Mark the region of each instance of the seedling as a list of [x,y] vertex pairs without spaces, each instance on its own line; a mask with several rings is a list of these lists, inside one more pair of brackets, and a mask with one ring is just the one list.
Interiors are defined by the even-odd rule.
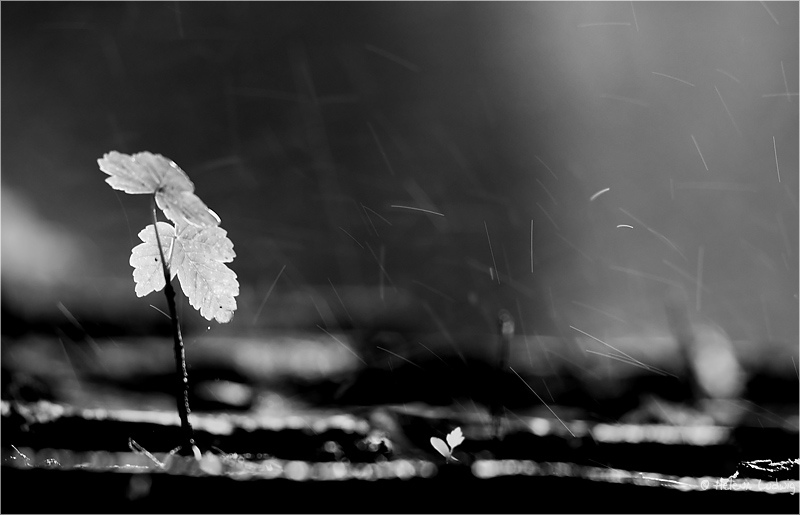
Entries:
[[455,447],[463,443],[464,437],[460,427],[457,427],[446,436],[447,444],[439,438],[435,437],[430,438],[431,445],[441,454],[445,457],[448,462],[453,461],[458,461],[452,454]]
[[[219,224],[221,220],[194,192],[194,185],[184,171],[174,162],[158,154],[143,152],[132,155],[111,151],[98,160],[100,170],[109,175],[106,181],[112,188],[131,194],[151,194],[153,222],[137,234],[143,243],[133,248],[129,262],[134,269],[135,294],[140,297],[163,288],[167,299],[172,328],[177,379],[176,384],[177,410],[181,421],[183,454],[192,454],[200,460],[200,453],[194,443],[192,426],[189,421],[188,378],[184,349],[171,281],[177,276],[189,303],[206,319],[226,323],[231,320],[237,307],[235,297],[240,293],[236,274],[225,265],[234,259],[233,244]],[[171,223],[158,221],[156,206],[161,209]]]

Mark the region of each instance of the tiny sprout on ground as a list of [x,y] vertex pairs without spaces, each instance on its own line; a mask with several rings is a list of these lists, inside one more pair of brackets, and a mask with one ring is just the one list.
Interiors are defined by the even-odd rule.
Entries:
[[445,457],[448,462],[453,461],[458,461],[452,454],[453,450],[464,441],[464,437],[461,428],[457,427],[446,436],[447,443],[439,438],[435,437],[430,438],[431,445],[441,454]]

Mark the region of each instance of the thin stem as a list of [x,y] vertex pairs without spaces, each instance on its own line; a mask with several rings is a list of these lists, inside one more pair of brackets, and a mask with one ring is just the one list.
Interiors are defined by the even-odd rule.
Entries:
[[196,450],[193,434],[193,429],[188,417],[191,412],[189,405],[188,392],[188,376],[185,358],[185,354],[175,302],[175,292],[171,284],[169,267],[166,262],[157,226],[158,221],[155,200],[153,196],[152,205],[154,228],[165,281],[165,295],[167,299],[172,328],[174,343],[174,354],[178,384],[177,383],[176,399],[177,409],[181,423],[182,439],[182,453],[186,455],[199,454]]
[[499,343],[497,361],[497,369],[495,375],[495,390],[492,402],[491,412],[495,439],[501,439],[501,427],[502,423],[500,411],[501,405],[500,395],[502,394],[502,390],[499,386],[503,383],[502,379],[509,362],[510,345],[514,332],[514,319],[508,311],[503,309],[498,313],[498,323]]

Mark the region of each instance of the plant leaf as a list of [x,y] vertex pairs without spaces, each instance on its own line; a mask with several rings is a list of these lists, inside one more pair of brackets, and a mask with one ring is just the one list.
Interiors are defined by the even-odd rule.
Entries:
[[237,307],[235,297],[240,293],[236,274],[224,264],[233,260],[235,256],[232,241],[226,237],[227,232],[219,227],[200,228],[186,225],[179,233],[173,259],[181,286],[191,305],[200,311],[201,315],[208,320],[215,319],[220,323],[230,322]]
[[[208,320],[216,319],[220,324],[230,322],[237,307],[235,297],[240,293],[236,274],[224,264],[232,261],[235,256],[232,242],[225,231],[219,227],[200,228],[185,224],[177,229],[166,222],[158,222],[158,229],[172,279],[177,275],[184,293],[193,307],[199,310],[202,316]],[[136,294],[140,297],[161,289],[165,286],[155,234],[152,223],[138,234],[143,243],[132,249],[130,263],[134,268],[133,274],[136,285]]]
[[[143,243],[133,248],[129,262],[134,268],[133,276],[135,284],[135,292],[138,297],[144,296],[154,291],[160,291],[165,285],[164,277],[155,232],[151,223],[137,235]],[[176,236],[174,226],[164,222],[158,222],[159,237],[164,249],[165,259],[169,259],[169,250],[174,244]],[[170,266],[171,278],[174,278],[177,272],[174,268]]]
[[451,452],[447,445],[444,441],[436,437],[431,437],[430,440],[432,446],[443,456],[448,459],[451,457]]
[[220,220],[194,192],[194,185],[186,174],[177,164],[161,155],[148,152],[142,152],[132,155],[111,151],[98,160],[99,169],[110,176],[105,180],[112,188],[132,194],[155,194],[157,204],[167,217],[177,225],[184,223],[200,227],[218,226]]
[[451,452],[455,447],[459,445],[465,440],[460,427],[457,428],[450,432],[446,437],[448,445],[450,446]]

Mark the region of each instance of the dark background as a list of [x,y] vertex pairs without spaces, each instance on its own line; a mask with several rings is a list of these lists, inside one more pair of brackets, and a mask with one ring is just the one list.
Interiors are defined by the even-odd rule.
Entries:
[[[238,255],[231,266],[240,279],[239,311],[228,326],[207,323],[187,306],[182,309],[188,334],[238,335],[273,328],[357,328],[399,324],[416,329],[474,335],[491,334],[497,310],[507,307],[527,333],[575,338],[570,324],[601,338],[625,338],[642,344],[669,333],[664,307],[668,300],[685,304],[694,322],[719,325],[730,338],[790,369],[798,341],[798,6],[795,2],[565,3],[311,3],[44,3],[2,2],[2,293],[5,333],[67,323],[66,311],[91,330],[135,332],[164,322],[150,304],[165,310],[163,295],[135,298],[128,257],[150,215],[148,198],[112,191],[95,161],[108,150],[157,152],[175,161],[191,176],[199,196],[219,214]],[[445,218],[396,208],[392,204],[433,208]],[[284,265],[285,269],[266,303],[266,294]],[[530,223],[535,221],[532,274]],[[696,293],[701,248],[702,288]],[[500,285],[489,275],[496,262]]]

